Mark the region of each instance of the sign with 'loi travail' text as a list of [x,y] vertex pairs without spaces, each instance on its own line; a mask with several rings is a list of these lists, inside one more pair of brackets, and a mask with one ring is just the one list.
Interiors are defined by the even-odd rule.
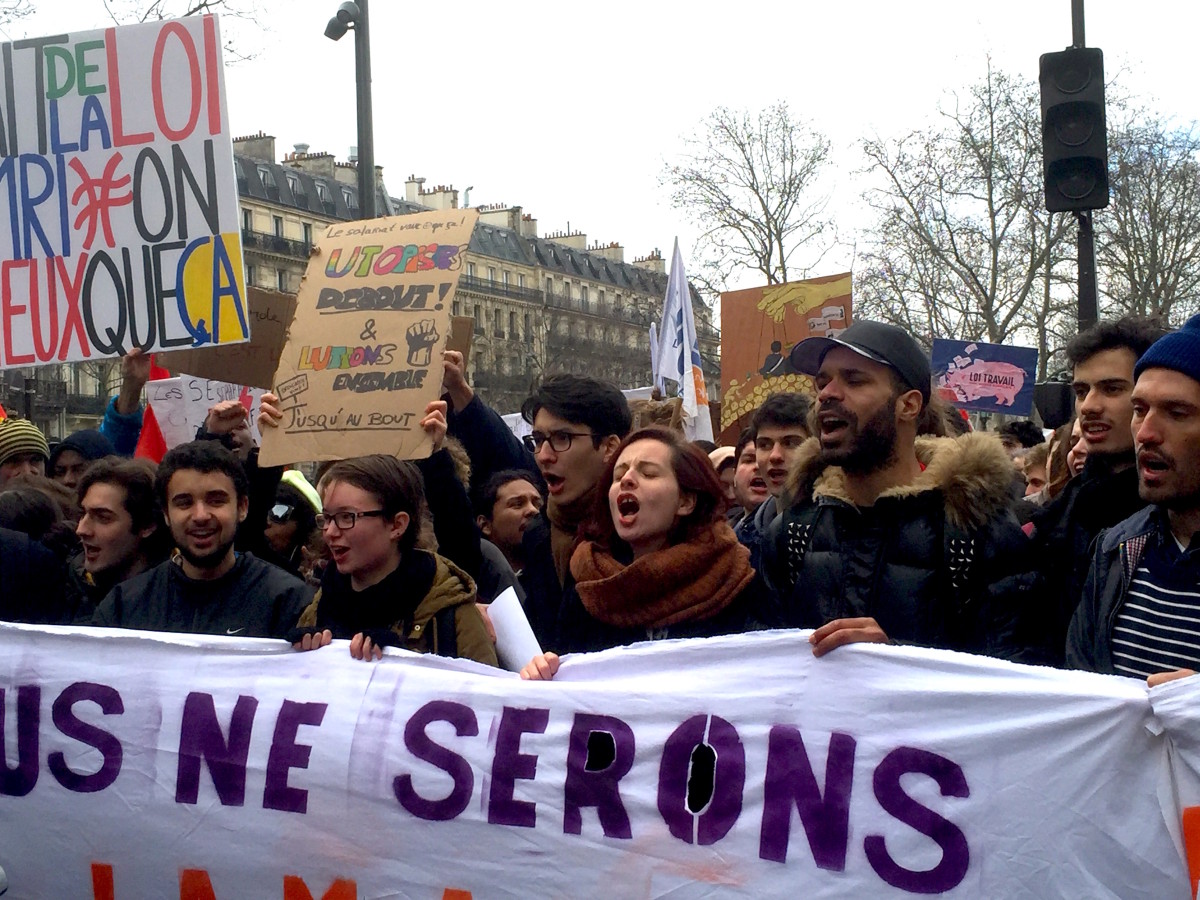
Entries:
[[68,362],[122,355],[134,346],[149,350],[234,343],[249,339],[233,154],[225,107],[220,32],[212,15],[117,28],[49,36],[0,44],[0,368]]

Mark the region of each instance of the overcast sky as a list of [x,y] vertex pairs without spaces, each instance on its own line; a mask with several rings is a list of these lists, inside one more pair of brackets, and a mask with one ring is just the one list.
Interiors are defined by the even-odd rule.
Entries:
[[[667,257],[677,235],[687,259],[695,233],[658,183],[665,161],[680,152],[681,140],[717,105],[758,108],[781,98],[833,140],[838,171],[835,211],[848,243],[865,224],[856,200],[862,188],[856,144],[863,136],[899,134],[928,122],[945,93],[983,77],[989,53],[996,67],[1036,79],[1039,55],[1071,43],[1070,0],[917,0],[907,3],[868,0],[713,3],[612,0],[602,3],[474,2],[431,4],[370,0],[376,157],[390,193],[401,197],[409,174],[470,191],[471,204],[517,203],[538,220],[542,235],[568,226],[593,240],[621,242],[628,260],[657,248]],[[262,130],[276,137],[279,156],[301,141],[344,160],[356,139],[353,34],[336,43],[322,36],[325,24],[337,7],[335,0],[260,0],[262,28],[227,20],[221,28],[257,58],[227,66],[226,81],[232,131],[238,136]],[[1125,87],[1181,121],[1198,119],[1194,48],[1200,11],[1184,0],[1088,0],[1087,44],[1104,49],[1107,75],[1122,69]],[[8,29],[12,38],[110,25],[101,0],[36,0],[42,10]],[[834,273],[850,266],[848,253],[823,266]]]

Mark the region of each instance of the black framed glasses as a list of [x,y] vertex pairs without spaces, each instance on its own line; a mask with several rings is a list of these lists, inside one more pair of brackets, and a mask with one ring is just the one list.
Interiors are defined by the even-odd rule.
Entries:
[[533,431],[532,433],[523,437],[523,442],[528,451],[536,453],[548,440],[553,451],[557,453],[567,451],[571,446],[573,438],[578,437],[594,438],[594,434],[587,432],[554,431],[548,434],[538,431]]
[[295,509],[294,505],[283,503],[275,503],[268,512],[268,521],[275,524],[285,524],[290,521]]
[[386,513],[381,509],[365,511],[343,511],[327,514],[320,514],[316,516],[316,524],[319,529],[323,529],[334,523],[342,531],[353,529],[358,519],[364,517],[383,517]]

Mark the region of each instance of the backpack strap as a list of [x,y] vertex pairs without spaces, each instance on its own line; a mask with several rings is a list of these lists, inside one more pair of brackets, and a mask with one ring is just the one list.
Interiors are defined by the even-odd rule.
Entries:
[[444,608],[435,613],[433,620],[435,635],[434,651],[435,655],[451,658],[458,657],[456,613],[458,607],[453,605]]

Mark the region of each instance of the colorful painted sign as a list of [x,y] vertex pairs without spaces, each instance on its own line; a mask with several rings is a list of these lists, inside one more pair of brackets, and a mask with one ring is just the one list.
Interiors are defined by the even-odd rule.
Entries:
[[722,376],[721,443],[735,444],[739,430],[747,424],[750,416],[771,394],[786,392],[813,393],[811,379],[794,371],[788,360],[789,351],[799,341],[811,336],[836,336],[852,322],[852,280],[850,272],[837,275],[725,293],[721,294],[721,370]]
[[428,403],[439,396],[442,377],[442,355],[451,327],[451,302],[462,267],[462,257],[478,216],[477,211],[455,209],[329,226],[314,249],[297,301],[296,313],[275,377],[275,392],[281,398],[284,417],[279,428],[266,430],[259,459],[266,465],[384,453],[408,459],[428,455],[431,443],[419,424]]
[[226,117],[220,37],[216,17],[208,16],[52,36],[0,45],[0,93],[0,324],[0,368],[68,362],[121,355],[135,346],[148,350],[245,342],[249,335],[232,145]]
[[953,405],[964,409],[1028,417],[1032,413],[1033,391],[1037,373],[1038,350],[1030,348],[943,339],[934,339],[932,348],[931,365],[938,393]]
[[1200,686],[1177,682],[1180,716],[1157,717],[1155,694],[1137,680],[1019,665],[943,651],[859,643],[815,659],[803,632],[771,632],[709,640],[659,642],[565,659],[555,682],[527,682],[496,668],[391,650],[378,664],[352,660],[345,641],[305,654],[280,641],[3,625],[0,629],[0,736],[7,756],[0,770],[0,862],[15,898],[346,898],[712,897],[1181,898],[1189,895],[1174,780],[1179,748],[1197,747]]

